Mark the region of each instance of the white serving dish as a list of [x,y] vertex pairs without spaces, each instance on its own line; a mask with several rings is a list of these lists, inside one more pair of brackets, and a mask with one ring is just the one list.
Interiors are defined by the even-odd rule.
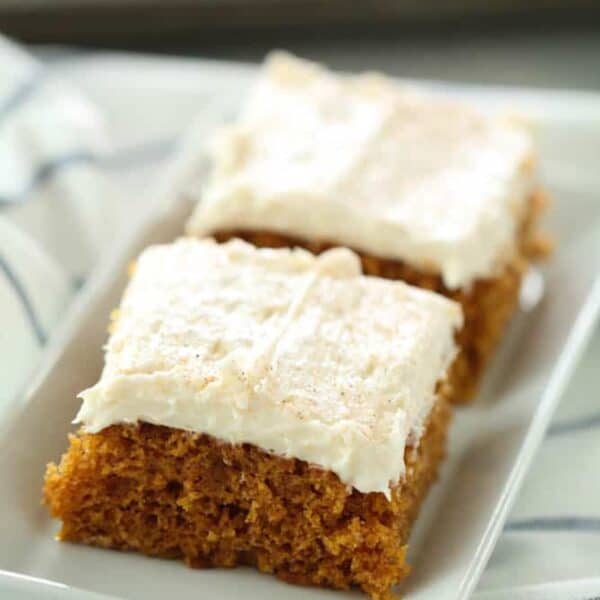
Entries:
[[[517,316],[474,405],[457,411],[443,474],[427,500],[412,537],[411,554],[414,573],[402,589],[409,599],[465,599],[473,592],[524,476],[600,311],[600,171],[599,167],[600,99],[595,95],[439,86],[448,92],[488,105],[514,104],[529,113],[538,126],[543,178],[556,201],[548,223],[559,243],[557,254],[544,270],[544,297]],[[0,416],[0,532],[0,570],[0,597],[98,599],[97,594],[137,599],[182,598],[261,599],[267,596],[292,599],[345,597],[343,593],[290,586],[249,569],[200,571],[188,569],[180,563],[56,542],[53,538],[57,528],[40,503],[43,472],[46,462],[59,459],[78,404],[76,393],[96,380],[102,365],[102,348],[109,311],[117,304],[125,282],[125,264],[147,243],[171,240],[179,234],[189,207],[183,202],[173,203],[169,192],[160,214],[139,225],[90,280],[60,331],[53,338],[40,371],[22,401]],[[224,67],[219,86],[238,97],[248,82],[248,68]],[[187,181],[190,164],[184,157],[173,176],[182,184]],[[534,294],[540,277],[529,279]]]

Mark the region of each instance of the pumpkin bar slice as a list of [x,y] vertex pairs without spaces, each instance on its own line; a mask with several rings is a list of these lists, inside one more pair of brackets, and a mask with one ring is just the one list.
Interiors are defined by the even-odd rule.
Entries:
[[302,249],[259,249],[238,239],[225,244],[190,239],[148,248],[140,257],[112,326],[103,373],[97,384],[81,393],[82,405],[76,420],[82,425],[59,464],[47,467],[44,495],[51,514],[62,520],[60,539],[166,557],[179,557],[197,567],[252,564],[289,582],[343,588],[356,585],[375,598],[384,597],[392,585],[406,576],[405,551],[412,523],[443,456],[452,387],[446,375],[455,354],[454,332],[463,321],[459,305],[438,295],[405,284],[362,275],[358,256],[346,249],[334,249],[317,256]]
[[348,247],[359,253],[365,274],[400,280],[443,294],[461,303],[466,320],[457,340],[461,351],[455,365],[456,400],[469,400],[474,395],[486,363],[498,343],[517,302],[521,279],[529,263],[544,248],[535,226],[545,201],[537,180],[535,146],[529,128],[513,117],[485,114],[464,103],[396,83],[380,75],[343,76],[280,52],[269,57],[237,123],[219,132],[211,149],[213,172],[186,230],[194,236],[212,235],[223,241],[236,235],[259,246],[301,246],[317,253],[336,245]]

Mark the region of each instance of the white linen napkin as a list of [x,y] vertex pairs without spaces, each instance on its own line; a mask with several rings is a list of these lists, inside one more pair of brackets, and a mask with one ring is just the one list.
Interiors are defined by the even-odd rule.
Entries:
[[116,222],[116,196],[108,191],[108,184],[94,163],[107,149],[107,140],[99,110],[71,87],[58,81],[40,64],[8,41],[0,38],[0,309],[2,316],[2,333],[0,337],[0,376],[3,384],[0,389],[0,405],[6,405],[21,389],[39,358],[49,334],[64,312],[70,299],[95,263]]
[[[0,410],[17,395],[36,366],[46,340],[86,276],[123,228],[151,208],[152,186],[167,163],[176,140],[200,112],[211,126],[229,115],[237,99],[228,97],[226,81],[244,76],[244,69],[206,61],[149,58],[64,51],[45,54],[43,66],[7,41],[0,40],[0,348]],[[597,441],[600,417],[597,399],[600,338],[598,332],[559,410],[475,594],[480,600],[589,600],[600,597],[600,445]]]

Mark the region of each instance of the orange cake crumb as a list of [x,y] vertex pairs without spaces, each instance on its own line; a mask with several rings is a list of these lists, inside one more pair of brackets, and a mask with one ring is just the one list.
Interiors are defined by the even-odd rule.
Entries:
[[79,433],[70,437],[70,446],[59,465],[48,464],[43,498],[53,516],[63,521],[59,539],[118,549],[139,551],[152,556],[182,558],[191,567],[230,567],[248,563],[287,582],[344,589],[355,585],[375,599],[390,597],[390,587],[407,577],[406,546],[412,524],[443,457],[450,412],[446,402],[439,399],[417,448],[406,448],[406,476],[393,490],[391,502],[381,493],[362,493],[345,486],[336,475],[300,460],[275,456],[251,445],[229,445],[209,436],[143,423],[136,425],[113,425],[95,434]]

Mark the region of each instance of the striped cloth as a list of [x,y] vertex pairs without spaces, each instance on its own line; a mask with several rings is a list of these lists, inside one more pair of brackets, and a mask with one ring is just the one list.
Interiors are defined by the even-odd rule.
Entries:
[[1,378],[0,402],[5,405],[16,395],[34,368],[51,330],[64,313],[72,296],[97,260],[103,243],[115,220],[116,197],[105,189],[105,178],[93,164],[93,158],[107,149],[105,130],[99,110],[67,85],[58,82],[37,62],[7,42],[0,42],[0,305],[2,312],[2,334],[0,338]]
[[[2,315],[0,341],[0,418],[3,408],[16,400],[39,360],[49,334],[68,309],[69,302],[116,237],[149,206],[155,174],[163,169],[179,135],[199,112],[205,115],[208,127],[227,116],[236,102],[220,89],[224,68],[215,63],[176,60],[61,52],[45,53],[43,65],[10,43],[0,39],[0,309]],[[600,445],[596,441],[600,423],[597,401],[600,337],[598,333],[565,397],[475,595],[482,600],[517,599],[584,600],[600,597]]]

